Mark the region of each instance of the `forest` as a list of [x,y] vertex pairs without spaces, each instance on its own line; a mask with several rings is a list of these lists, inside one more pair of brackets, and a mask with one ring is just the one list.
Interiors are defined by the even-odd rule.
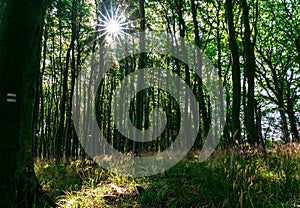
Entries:
[[300,0],[294,0],[138,0],[46,0],[16,1],[0,0],[0,127],[0,207],[75,207],[269,207],[300,207]]

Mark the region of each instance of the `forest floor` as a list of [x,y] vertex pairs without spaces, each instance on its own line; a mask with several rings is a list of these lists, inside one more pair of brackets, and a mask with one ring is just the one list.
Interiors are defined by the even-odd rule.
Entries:
[[300,145],[294,143],[287,145],[274,145],[265,151],[260,148],[251,149],[246,147],[236,147],[226,151],[218,150],[205,162],[199,163],[196,154],[191,153],[175,166],[163,173],[151,177],[135,178],[106,171],[90,160],[80,161],[80,160],[56,163],[55,161],[40,161],[35,163],[35,172],[45,192],[54,199],[58,207],[70,208],[89,207],[176,207],[274,207],[300,207]]

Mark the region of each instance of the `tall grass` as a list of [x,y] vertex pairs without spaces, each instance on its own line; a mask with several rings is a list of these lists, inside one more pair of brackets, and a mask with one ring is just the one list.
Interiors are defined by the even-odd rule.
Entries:
[[[296,143],[285,145],[274,145],[265,151],[261,147],[252,148],[245,146],[240,146],[225,150],[217,150],[210,159],[202,163],[198,162],[197,155],[191,154],[175,166],[164,173],[152,177],[134,178],[106,171],[90,161],[77,161],[57,164],[52,161],[36,163],[35,170],[41,184],[51,197],[55,198],[58,207],[64,207],[300,207],[300,145]],[[145,190],[142,194],[137,191],[136,186],[141,186]]]

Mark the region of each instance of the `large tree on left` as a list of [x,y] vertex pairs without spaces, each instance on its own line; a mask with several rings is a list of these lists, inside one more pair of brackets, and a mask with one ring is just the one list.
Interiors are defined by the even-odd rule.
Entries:
[[0,203],[1,207],[32,207],[35,192],[36,182],[33,169],[33,162],[31,152],[31,143],[33,135],[33,111],[35,92],[40,60],[40,48],[44,18],[45,13],[48,2],[45,0],[1,0],[0,5]]

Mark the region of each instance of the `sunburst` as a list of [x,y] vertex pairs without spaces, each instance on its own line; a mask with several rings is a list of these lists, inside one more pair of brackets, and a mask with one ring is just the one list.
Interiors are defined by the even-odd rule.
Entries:
[[116,41],[120,42],[122,36],[123,36],[140,29],[136,27],[137,23],[142,19],[131,16],[135,13],[135,9],[128,10],[129,5],[119,2],[117,5],[113,6],[113,4],[106,5],[102,3],[102,11],[97,11],[99,15],[96,25],[94,22],[95,27],[97,25],[96,30],[89,33],[96,33],[96,37],[92,40],[94,41],[101,40],[101,44],[107,43],[112,45]]
[[128,26],[129,22],[126,20],[125,13],[125,9],[124,11],[120,11],[119,6],[115,11],[112,9],[108,9],[104,5],[105,13],[104,15],[102,12],[100,12],[101,16],[100,24],[98,24],[100,27],[100,36],[104,36],[107,41],[109,42],[113,41],[117,38],[118,40],[122,35],[126,35],[126,30],[129,30]]

